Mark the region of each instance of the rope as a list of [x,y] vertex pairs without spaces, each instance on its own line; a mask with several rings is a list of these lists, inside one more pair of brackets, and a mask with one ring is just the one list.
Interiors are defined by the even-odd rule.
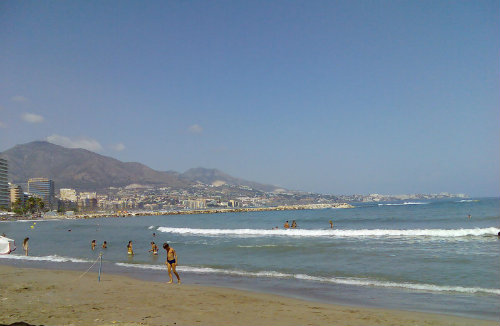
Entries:
[[86,271],[78,277],[78,280],[82,278],[85,274],[89,272],[92,267],[98,262],[102,255],[102,252],[101,252],[98,257],[94,262],[87,270],[88,271]]

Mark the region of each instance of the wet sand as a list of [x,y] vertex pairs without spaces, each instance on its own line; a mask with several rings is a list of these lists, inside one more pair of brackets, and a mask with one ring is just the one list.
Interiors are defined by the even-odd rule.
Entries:
[[15,267],[0,265],[0,324],[9,324],[21,321],[37,325],[235,325],[487,325],[498,325],[495,321],[479,320],[445,315],[382,309],[352,307],[317,303],[274,295],[214,287],[185,284],[170,284],[144,281],[118,275],[104,274],[98,283],[96,273],[89,273],[80,278],[83,272],[56,270],[45,270]]

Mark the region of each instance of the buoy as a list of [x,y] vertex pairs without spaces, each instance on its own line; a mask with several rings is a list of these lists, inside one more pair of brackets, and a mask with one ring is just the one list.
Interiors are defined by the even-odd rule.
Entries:
[[33,229],[34,227],[32,224],[31,228]]

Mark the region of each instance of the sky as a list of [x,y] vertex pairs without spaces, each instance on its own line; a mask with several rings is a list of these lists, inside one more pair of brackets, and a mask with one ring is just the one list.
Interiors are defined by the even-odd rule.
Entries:
[[496,1],[253,1],[0,1],[0,151],[36,140],[45,140],[68,147],[84,148],[125,161],[141,162],[156,170],[182,172],[195,167],[215,168],[236,177],[298,190],[329,194],[363,194],[464,193],[474,196],[500,196],[500,4]]

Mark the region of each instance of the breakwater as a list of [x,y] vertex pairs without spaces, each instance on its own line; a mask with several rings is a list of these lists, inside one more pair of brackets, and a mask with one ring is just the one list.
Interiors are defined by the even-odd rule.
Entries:
[[174,215],[206,214],[227,213],[249,212],[272,211],[299,210],[325,209],[332,208],[338,209],[343,208],[353,208],[355,207],[347,203],[334,203],[332,204],[316,204],[294,205],[288,205],[269,207],[258,207],[236,208],[227,208],[205,209],[185,210],[163,211],[151,211],[129,212],[101,213],[95,213],[77,214],[69,216],[52,216],[49,218],[89,218],[112,217],[143,216]]

